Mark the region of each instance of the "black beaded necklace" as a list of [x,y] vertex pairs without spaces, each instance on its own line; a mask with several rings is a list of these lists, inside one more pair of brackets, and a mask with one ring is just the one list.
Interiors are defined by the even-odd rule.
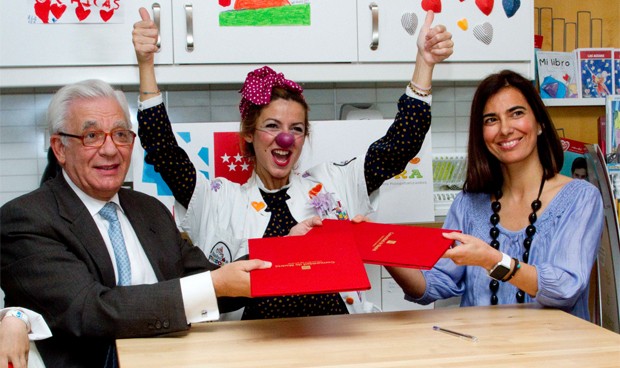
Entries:
[[[541,207],[540,197],[544,187],[545,181],[544,174],[543,174],[537,198],[531,204],[532,212],[529,216],[530,225],[528,225],[525,231],[526,237],[523,243],[525,250],[523,254],[523,262],[527,263],[529,259],[529,253],[533,237],[536,232],[536,228],[534,225],[537,219],[536,213]],[[490,230],[490,235],[492,239],[490,244],[494,249],[499,250],[500,243],[497,239],[500,233],[497,225],[500,221],[499,213],[501,209],[501,204],[499,201],[503,194],[500,188],[498,189],[495,195],[495,200],[491,204],[491,208],[493,212],[490,218],[492,226]],[[489,285],[492,294],[491,297],[491,305],[497,305],[498,301],[497,293],[500,283],[496,280],[492,280]],[[516,297],[518,303],[523,303],[525,299],[525,294],[522,290],[518,290]]]

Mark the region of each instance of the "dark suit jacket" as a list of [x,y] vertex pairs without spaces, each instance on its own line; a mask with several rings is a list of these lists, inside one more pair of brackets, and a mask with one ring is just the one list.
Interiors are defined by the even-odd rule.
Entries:
[[112,261],[94,220],[76,194],[69,186],[61,174],[50,180],[39,189],[9,202],[0,209],[1,286],[6,294],[6,305],[24,306],[42,314],[53,332],[53,337],[36,343],[47,367],[102,367],[109,347],[116,338],[145,337],[188,329],[182,300],[179,277],[217,268],[207,260],[202,251],[182,239],[168,210],[157,200],[139,192],[123,189],[119,192],[120,203],[133,227],[160,282],[156,284],[116,287]]

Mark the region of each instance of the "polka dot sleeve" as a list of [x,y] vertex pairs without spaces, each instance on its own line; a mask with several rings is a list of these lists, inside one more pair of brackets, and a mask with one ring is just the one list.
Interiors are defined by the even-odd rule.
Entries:
[[138,111],[139,128],[138,133],[142,146],[146,153],[145,162],[154,166],[155,171],[159,173],[170,188],[176,200],[182,205],[187,208],[194,191],[196,183],[196,170],[188,155],[177,143],[164,105],[163,103],[148,109]]
[[398,102],[398,111],[395,120],[388,130],[385,136],[374,142],[367,151],[365,159],[365,178],[369,195],[381,186],[383,182],[402,172],[410,160],[415,157],[421,148],[426,134],[430,130],[431,118],[431,112],[430,105],[422,101],[403,95]]

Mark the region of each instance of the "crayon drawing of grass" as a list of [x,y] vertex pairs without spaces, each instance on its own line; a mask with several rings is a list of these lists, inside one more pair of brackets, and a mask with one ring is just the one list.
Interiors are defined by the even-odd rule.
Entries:
[[233,10],[219,13],[219,22],[221,27],[230,26],[308,26],[311,24],[310,17],[310,4],[299,4],[268,8],[245,10]]

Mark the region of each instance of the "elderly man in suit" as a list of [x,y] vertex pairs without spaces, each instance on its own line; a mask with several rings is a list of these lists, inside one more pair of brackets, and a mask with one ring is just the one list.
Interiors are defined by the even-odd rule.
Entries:
[[218,319],[220,310],[230,310],[223,302],[237,300],[229,296],[250,296],[249,271],[270,266],[269,262],[257,260],[236,262],[219,268],[208,262],[201,250],[191,245],[181,237],[169,212],[158,200],[141,193],[121,188],[129,168],[134,139],[127,104],[123,94],[102,81],[88,80],[64,87],[55,94],[48,109],[51,146],[62,168],[62,174],[48,181],[39,189],[9,202],[0,209],[1,288],[6,292],[6,304],[23,306],[41,313],[50,326],[54,336],[36,344],[47,367],[111,367],[117,364],[114,340],[119,338],[142,337],[187,330],[190,323]]

